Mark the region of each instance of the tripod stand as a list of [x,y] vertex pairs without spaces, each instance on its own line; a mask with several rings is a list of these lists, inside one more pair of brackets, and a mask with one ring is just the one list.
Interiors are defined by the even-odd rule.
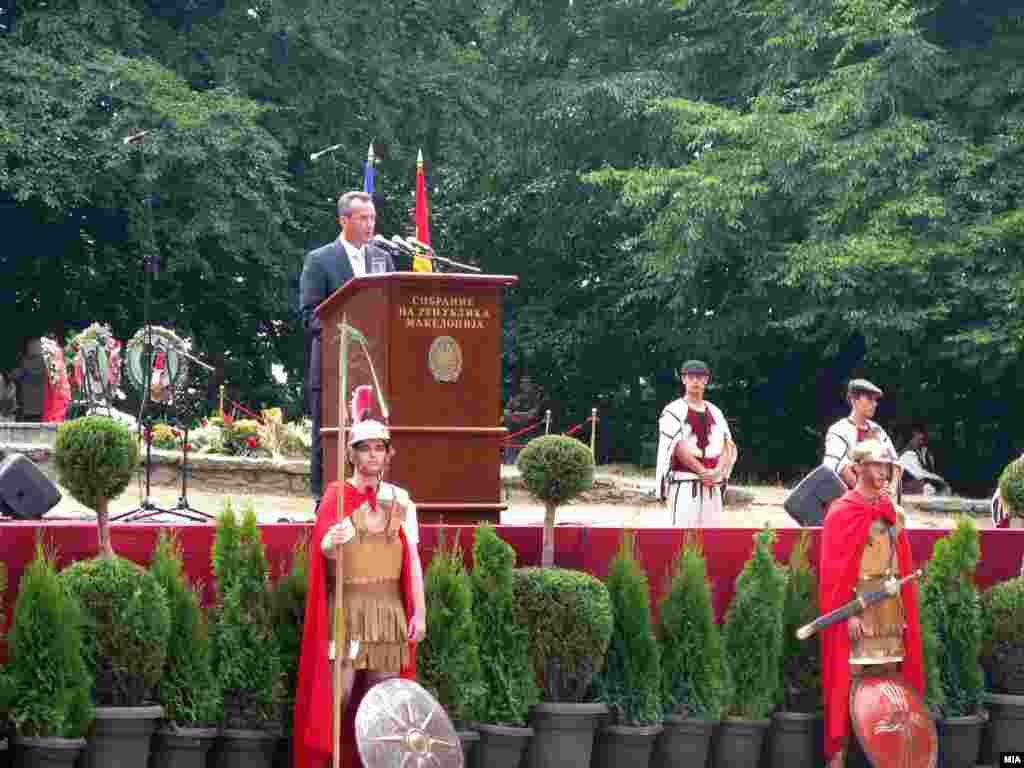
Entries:
[[[138,506],[127,512],[111,517],[111,521],[137,521],[147,519],[159,514],[170,514],[198,522],[212,518],[191,508],[188,503],[185,491],[187,480],[187,440],[183,443],[182,494],[176,507],[169,509],[157,506],[151,499],[152,452],[152,428],[155,421],[147,404],[152,395],[153,373],[156,349],[153,342],[153,327],[151,321],[152,284],[159,271],[159,257],[156,247],[153,222],[154,197],[151,190],[142,198],[146,210],[147,248],[150,252],[143,257],[144,275],[143,311],[144,315],[144,341],[142,359],[144,386],[141,394],[138,427],[146,434],[145,475],[145,492]],[[138,177],[145,179],[144,137],[147,130],[125,139],[125,143],[138,143]]]

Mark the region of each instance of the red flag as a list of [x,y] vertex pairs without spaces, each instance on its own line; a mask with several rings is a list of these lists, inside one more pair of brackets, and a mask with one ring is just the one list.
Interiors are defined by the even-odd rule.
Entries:
[[429,214],[422,151],[420,149],[417,160],[416,192],[415,207],[416,239],[427,245],[430,245]]

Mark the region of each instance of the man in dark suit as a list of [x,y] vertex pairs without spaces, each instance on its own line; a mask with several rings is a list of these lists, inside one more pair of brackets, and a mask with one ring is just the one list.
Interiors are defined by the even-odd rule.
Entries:
[[300,280],[300,314],[310,347],[309,361],[305,385],[312,418],[312,448],[310,482],[311,493],[318,503],[323,491],[320,433],[320,360],[321,326],[316,307],[351,278],[369,273],[394,271],[395,267],[388,253],[370,243],[374,236],[376,212],[371,195],[353,190],[341,196],[338,201],[338,216],[341,232],[337,239],[306,254]]

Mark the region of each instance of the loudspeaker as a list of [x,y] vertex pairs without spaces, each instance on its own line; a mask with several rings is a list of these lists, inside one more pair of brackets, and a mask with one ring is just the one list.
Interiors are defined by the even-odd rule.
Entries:
[[0,513],[14,518],[31,520],[38,519],[60,502],[62,496],[55,484],[26,456],[15,453],[7,456],[0,464]]
[[805,527],[822,525],[828,505],[835,499],[843,495],[847,489],[845,484],[835,471],[824,465],[820,465],[811,472],[790,492],[783,504],[785,510],[798,524]]

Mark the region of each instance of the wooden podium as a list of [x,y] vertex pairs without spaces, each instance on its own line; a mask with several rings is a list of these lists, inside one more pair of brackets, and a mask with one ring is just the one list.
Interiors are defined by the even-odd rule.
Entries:
[[[500,395],[503,290],[519,280],[513,276],[396,272],[368,275],[352,279],[318,306],[321,322],[321,432],[324,485],[337,479],[339,368],[339,326],[343,318],[366,338],[366,349],[351,337],[348,344],[348,405],[357,386],[374,385],[369,358],[390,412],[390,429],[396,453],[386,479],[407,489],[417,505],[420,522],[497,522],[502,509],[501,448],[508,430],[502,425]],[[375,394],[370,418],[384,420]]]

